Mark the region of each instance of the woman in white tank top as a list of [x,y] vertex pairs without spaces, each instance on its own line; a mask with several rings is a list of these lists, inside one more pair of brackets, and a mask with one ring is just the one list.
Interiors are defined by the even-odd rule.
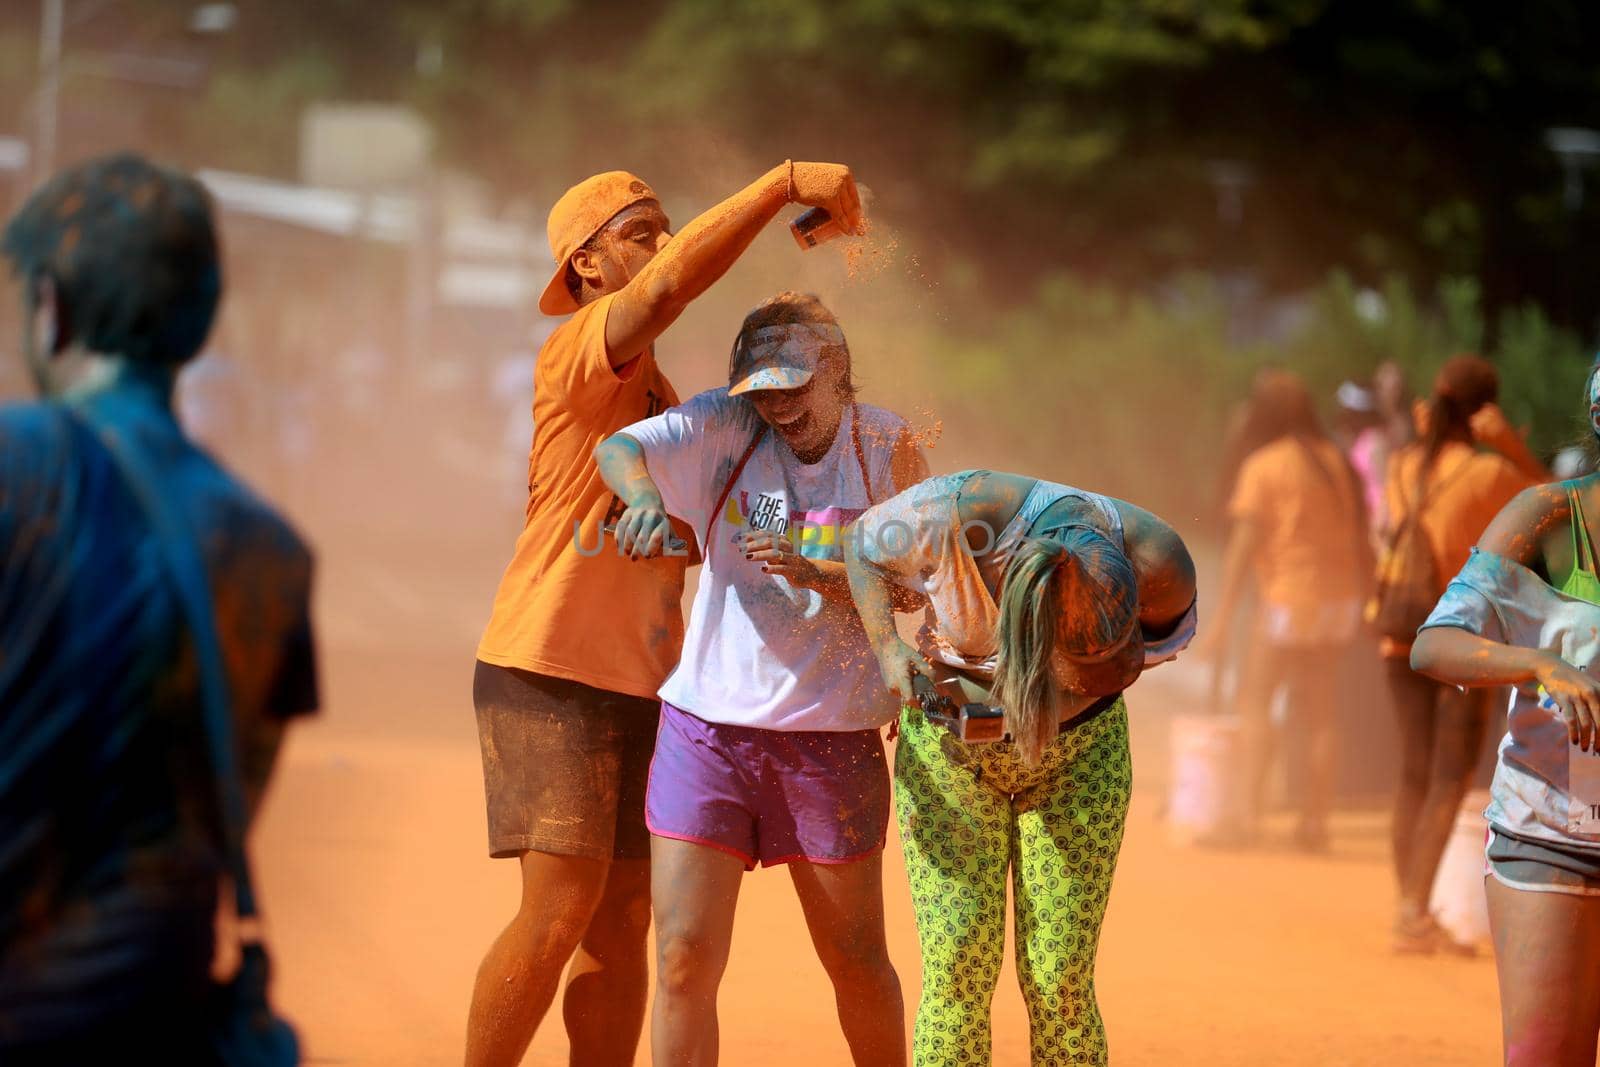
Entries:
[[[989,1063],[989,1007],[1003,957],[1008,873],[1016,905],[1019,977],[1030,1012],[1033,1063],[1105,1063],[1107,1045],[1092,986],[1095,953],[1132,787],[1126,712],[1120,694],[1144,669],[1177,655],[1195,632],[1194,564],[1176,531],[1146,510],[1096,494],[1019,475],[971,471],[928,480],[869,510],[852,530],[844,553],[854,598],[886,683],[903,702],[894,774],[897,809],[922,951],[923,985],[915,1029],[914,1058],[919,1067],[956,1062]],[[1003,708],[1008,740],[971,745],[927,718],[912,698],[916,673],[935,680],[954,674]],[[896,586],[926,595],[929,607],[916,649],[894,631],[890,594]]]

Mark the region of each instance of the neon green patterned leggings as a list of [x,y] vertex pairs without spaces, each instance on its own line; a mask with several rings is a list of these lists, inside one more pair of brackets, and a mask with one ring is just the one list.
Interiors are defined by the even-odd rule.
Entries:
[[1004,955],[1007,871],[1014,871],[1019,979],[1030,1017],[1032,1065],[1105,1064],[1106,1040],[1093,986],[1096,951],[1130,799],[1131,769],[1125,705],[1119,700],[1113,707],[1056,738],[1039,768],[1026,769],[1010,744],[966,745],[911,707],[903,711],[895,763],[897,810],[921,946],[923,981],[914,1037],[915,1067],[990,1064],[990,1007]]

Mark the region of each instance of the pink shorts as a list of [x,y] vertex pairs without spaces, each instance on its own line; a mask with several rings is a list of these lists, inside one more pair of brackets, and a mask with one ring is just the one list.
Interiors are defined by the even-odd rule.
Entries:
[[748,869],[791,862],[842,863],[864,858],[883,848],[889,813],[891,784],[878,731],[782,731],[708,722],[664,702],[646,795],[645,820],[652,835],[710,846],[739,858]]

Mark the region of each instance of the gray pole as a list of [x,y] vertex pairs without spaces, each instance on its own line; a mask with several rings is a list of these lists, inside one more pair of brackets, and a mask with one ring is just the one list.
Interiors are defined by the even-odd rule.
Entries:
[[43,0],[41,19],[40,62],[41,66],[34,165],[35,184],[41,184],[54,170],[56,149],[58,101],[61,76],[61,59],[64,12],[64,0]]

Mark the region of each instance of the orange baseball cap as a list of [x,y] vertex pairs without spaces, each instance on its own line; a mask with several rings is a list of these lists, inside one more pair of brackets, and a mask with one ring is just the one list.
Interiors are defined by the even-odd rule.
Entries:
[[555,316],[576,312],[579,306],[566,285],[566,271],[571,255],[620,211],[640,201],[658,199],[647,183],[629,172],[611,171],[592,176],[568,189],[551,209],[547,224],[547,232],[556,268],[539,301],[539,309],[545,314]]

